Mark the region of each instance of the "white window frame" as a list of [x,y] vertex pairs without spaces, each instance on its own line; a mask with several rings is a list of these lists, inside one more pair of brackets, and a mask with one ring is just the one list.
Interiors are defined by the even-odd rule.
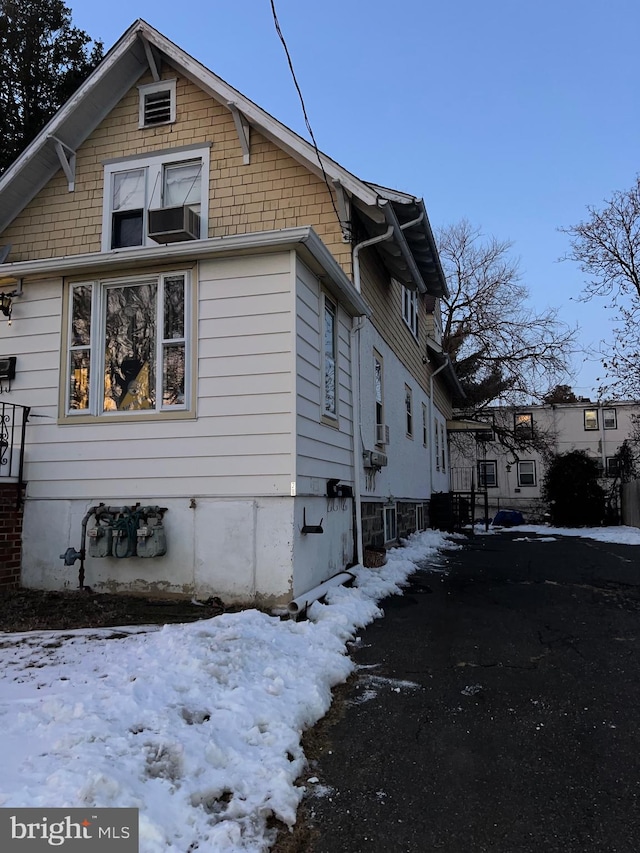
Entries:
[[[517,477],[518,487],[534,487],[537,485],[536,464],[534,460],[523,460],[517,462]],[[533,481],[534,482],[523,482],[523,466],[531,466],[530,474],[526,474],[525,476],[531,476]]]
[[406,434],[408,438],[413,439],[414,435],[413,416],[413,396],[412,389],[406,383],[404,387],[405,411],[405,420]]
[[[478,487],[481,489],[497,488],[498,484],[497,479],[497,460],[482,460],[477,462],[478,468]],[[492,478],[493,482],[489,482],[487,476],[487,470],[492,470],[493,474]]]
[[436,467],[436,471],[440,471],[440,436],[439,423],[436,417],[434,419],[435,454]]
[[[102,252],[124,252],[152,246],[157,248],[159,244],[148,236],[148,210],[162,207],[162,194],[164,181],[163,168],[167,165],[200,160],[202,164],[200,176],[200,239],[205,239],[208,235],[209,183],[210,165],[210,146],[186,146],[143,157],[136,156],[113,159],[104,163],[103,190]],[[145,186],[142,227],[143,239],[140,245],[126,247],[112,248],[112,211],[114,178],[117,174],[141,169],[145,171]]]
[[617,413],[615,408],[602,408],[603,428],[606,430],[610,430],[617,429]]
[[427,406],[423,402],[422,407],[422,423],[423,441],[423,445],[426,449],[428,446],[428,410]]
[[[334,425],[338,423],[339,413],[339,305],[324,292],[322,296],[320,337],[321,347],[321,391],[322,395],[321,406],[322,418],[327,419]],[[327,310],[333,315],[333,350],[332,354],[333,362],[334,398],[334,410],[328,409],[327,378],[327,359],[325,333],[325,321]]]
[[419,309],[418,294],[416,290],[411,290],[402,285],[402,316],[405,323],[408,327],[415,338],[418,339],[418,313]]
[[[375,409],[376,433],[378,426],[386,424],[385,417],[384,390],[384,362],[382,357],[375,349],[373,354],[374,364],[374,393]],[[378,380],[378,364],[379,366],[379,383]]]
[[[146,128],[150,129],[163,126],[176,122],[176,87],[177,79],[173,78],[152,83],[139,85],[139,128]],[[154,94],[168,90],[170,98],[170,119],[163,122],[145,123],[145,97],[150,94]]]
[[425,508],[424,504],[416,504],[416,531],[418,532],[426,530],[425,517]]
[[395,504],[391,505],[383,505],[384,539],[385,544],[390,542],[397,541],[397,508]]
[[[179,269],[150,275],[97,280],[75,281],[68,284],[66,339],[66,365],[64,383],[63,412],[67,419],[89,418],[93,420],[106,420],[111,418],[152,417],[189,413],[192,406],[192,306],[192,286],[190,270]],[[109,288],[141,285],[146,283],[155,284],[157,288],[156,307],[155,378],[155,407],[147,409],[126,409],[104,410],[105,343],[106,301]],[[174,342],[184,347],[185,370],[184,383],[184,401],[168,406],[163,404],[163,380],[164,350]],[[184,337],[177,339],[163,339],[164,307],[164,287],[167,280],[184,277]],[[87,408],[79,409],[71,408],[70,387],[72,353],[79,349],[87,349],[90,355],[89,404]],[[76,347],[72,346],[73,298],[73,289],[82,286],[91,287],[91,327],[90,342],[88,346]]]
[[[585,408],[583,411],[584,431],[599,431],[599,413],[597,408]],[[588,415],[595,419],[595,424],[590,426],[587,425]]]
[[447,453],[446,434],[445,425],[441,422],[441,463],[442,471],[446,473],[447,467]]

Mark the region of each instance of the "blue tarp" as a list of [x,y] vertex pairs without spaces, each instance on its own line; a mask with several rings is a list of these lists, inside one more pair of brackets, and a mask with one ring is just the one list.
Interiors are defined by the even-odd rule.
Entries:
[[495,526],[509,527],[525,523],[523,516],[519,511],[511,510],[499,510],[495,516],[492,523]]

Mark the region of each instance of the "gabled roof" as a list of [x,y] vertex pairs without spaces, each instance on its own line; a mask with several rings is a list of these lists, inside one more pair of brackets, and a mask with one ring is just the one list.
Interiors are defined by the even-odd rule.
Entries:
[[407,286],[435,296],[447,296],[448,291],[424,205],[421,199],[362,181],[263,110],[144,21],[139,18],[109,51],[95,70],[0,179],[0,234],[56,173],[65,157],[70,158],[100,123],[149,68],[156,75],[163,60],[225,107],[317,175],[330,181],[339,199],[355,205],[367,231],[374,237],[393,226],[392,237],[376,246],[391,275]]

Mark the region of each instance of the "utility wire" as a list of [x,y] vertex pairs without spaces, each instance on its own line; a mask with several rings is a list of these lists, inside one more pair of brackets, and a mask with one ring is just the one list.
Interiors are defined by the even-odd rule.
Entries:
[[325,183],[329,192],[334,212],[339,224],[341,230],[347,229],[347,222],[343,223],[340,218],[335,201],[333,190],[329,182],[307,113],[303,96],[297,80],[291,57],[283,34],[281,30],[275,7],[275,0],[270,0],[272,14],[276,31],[283,46],[287,59],[292,78],[299,97],[306,126],[312,141]]

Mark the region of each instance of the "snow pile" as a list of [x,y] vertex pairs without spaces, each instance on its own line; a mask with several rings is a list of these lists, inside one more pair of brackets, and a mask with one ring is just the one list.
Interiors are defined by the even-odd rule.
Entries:
[[294,783],[305,767],[300,734],[324,715],[331,704],[331,688],[347,678],[353,666],[345,647],[357,631],[382,614],[376,601],[400,590],[418,562],[436,558],[440,549],[456,547],[445,534],[429,531],[412,537],[405,547],[389,552],[385,567],[359,570],[353,588],[331,588],[324,604],[315,602],[309,611],[310,621],[294,623],[251,610],[190,624],[138,629],[0,634],[0,748],[3,759],[0,807],[136,807],[140,809],[140,853],[185,853],[189,850],[224,851],[264,851],[272,842],[271,816],[292,826],[303,790]]

